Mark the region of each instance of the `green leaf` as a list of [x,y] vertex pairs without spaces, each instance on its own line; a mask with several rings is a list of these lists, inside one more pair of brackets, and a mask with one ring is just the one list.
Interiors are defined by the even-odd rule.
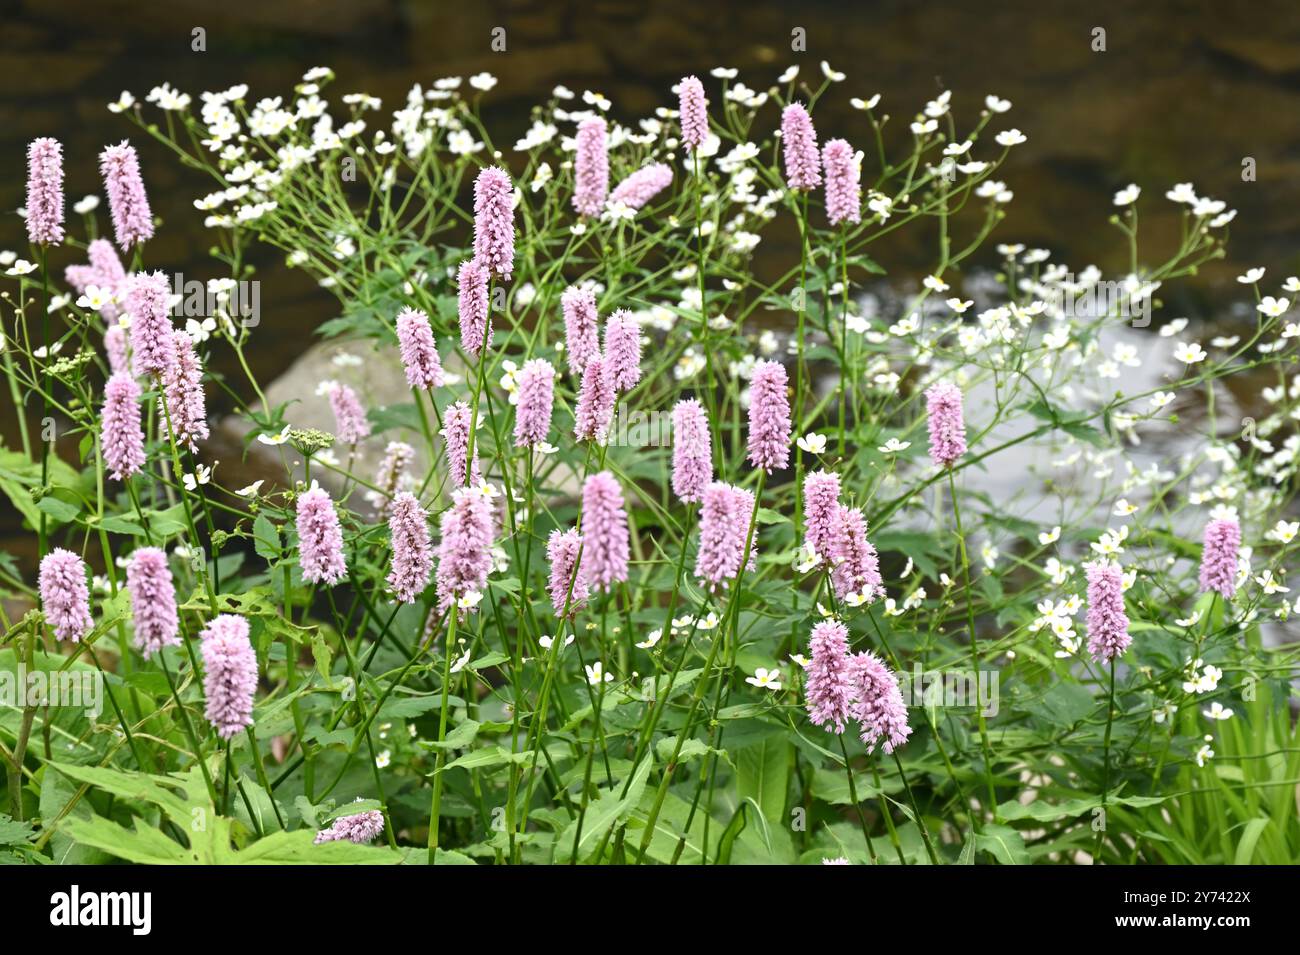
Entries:
[[1023,838],[1019,832],[1009,827],[995,824],[986,824],[982,832],[974,835],[977,848],[988,852],[1002,864],[1015,865],[1027,864],[1030,860],[1024,844]]
[[557,840],[555,862],[562,863],[571,859],[582,860],[600,844],[605,833],[618,823],[624,821],[641,799],[653,760],[648,758],[643,760],[632,777],[626,796],[622,795],[626,781],[619,781],[588,806],[585,816],[581,817],[582,827],[580,836],[578,832],[579,819],[574,819]]
[[78,505],[70,503],[52,495],[46,495],[36,505],[39,511],[43,512],[55,520],[64,523],[70,523],[76,520],[82,510]]
[[254,548],[255,552],[269,561],[277,560],[281,555],[282,551],[281,538],[279,528],[268,519],[265,514],[259,514],[254,522],[253,528]]
[[738,800],[752,799],[766,820],[775,825],[783,824],[789,776],[793,750],[791,744],[782,736],[773,735],[765,738],[759,743],[734,751]]
[[1236,847],[1233,863],[1235,865],[1245,865],[1251,862],[1257,844],[1262,834],[1272,821],[1266,817],[1258,817],[1250,820],[1246,823],[1242,836]]

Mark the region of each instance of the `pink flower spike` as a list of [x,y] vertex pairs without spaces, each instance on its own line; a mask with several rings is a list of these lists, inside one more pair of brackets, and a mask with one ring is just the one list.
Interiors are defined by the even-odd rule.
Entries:
[[476,356],[484,349],[485,344],[490,347],[493,335],[489,317],[489,272],[478,260],[467,260],[459,266],[457,279],[458,291],[458,313],[460,326],[461,346],[467,355]]
[[705,489],[700,515],[700,540],[695,570],[696,576],[708,582],[712,591],[719,585],[725,587],[741,572],[747,540],[751,546],[744,569],[753,569],[757,548],[757,535],[750,537],[750,524],[754,511],[754,496],[752,492],[716,480]]
[[628,520],[622,492],[618,482],[609,471],[603,471],[588,477],[584,483],[582,501],[582,527],[583,549],[580,573],[590,589],[611,590],[613,583],[627,581],[630,544]]
[[109,366],[110,374],[116,374],[120,372],[130,373],[131,369],[126,328],[114,321],[106,330],[104,336],[104,347]]
[[334,382],[329,391],[329,400],[336,420],[336,436],[345,444],[356,444],[370,435],[371,429],[364,409],[354,390],[349,386]]
[[588,287],[568,287],[561,297],[565,329],[565,349],[570,373],[580,378],[588,361],[600,353],[597,306],[594,291]]
[[366,494],[366,499],[375,506],[377,512],[382,516],[387,517],[391,511],[393,497],[399,491],[413,484],[413,478],[407,471],[415,456],[414,448],[406,442],[394,441],[387,444],[385,454],[376,473],[374,484],[379,490],[370,489]]
[[514,189],[507,171],[498,167],[486,167],[479,173],[474,186],[475,225],[474,230],[474,256],[490,273],[508,281],[512,278],[514,254],[514,237],[513,210]]
[[813,627],[810,642],[810,658],[805,685],[805,700],[811,722],[837,734],[844,732],[846,721],[851,717],[851,705],[856,693],[853,664],[849,655],[848,630],[841,622],[826,619]]
[[334,841],[347,841],[361,845],[369,844],[384,831],[384,816],[380,810],[372,810],[361,813],[339,817],[326,829],[319,831],[314,840],[314,844],[321,844]]
[[1088,610],[1086,616],[1089,651],[1098,662],[1106,663],[1123,654],[1131,643],[1131,637],[1128,632],[1129,620],[1125,611],[1123,593],[1123,573],[1117,564],[1105,560],[1086,565]]
[[134,644],[146,659],[168,646],[180,646],[179,619],[172,576],[165,552],[156,547],[141,547],[132,552],[126,575],[134,625]]
[[865,517],[860,509],[840,505],[837,510],[829,556],[833,562],[832,582],[837,598],[842,600],[851,595],[859,594],[869,602],[884,595],[883,581],[879,569],[877,552],[866,536],[867,527]]
[[673,410],[673,453],[672,486],[674,494],[684,502],[698,502],[702,500],[705,488],[713,478],[711,437],[706,410],[697,399],[686,399],[677,403]]
[[704,142],[709,132],[708,104],[703,86],[699,79],[693,75],[681,79],[679,86],[679,116],[683,142],[688,152],[696,151]]
[[136,371],[141,375],[160,376],[175,359],[174,330],[169,312],[170,288],[166,275],[159,271],[151,273],[137,273],[126,280],[126,310],[131,317],[130,330],[130,344]]
[[197,451],[197,442],[207,440],[210,433],[206,418],[205,397],[202,384],[202,365],[194,349],[193,342],[185,332],[176,331],[174,335],[173,361],[164,371],[162,377],[163,386],[159,409],[164,422],[170,421],[171,429],[178,446],[187,446],[193,452]]
[[907,741],[912,731],[908,724],[907,711],[897,677],[880,658],[868,649],[851,657],[851,669],[856,697],[851,707],[851,714],[861,725],[861,738],[869,753],[883,740],[882,749],[888,755]]
[[615,311],[607,318],[605,328],[604,355],[615,390],[620,393],[629,392],[641,379],[641,326],[629,311],[620,309]]
[[755,364],[752,372],[748,416],[748,457],[752,466],[770,471],[788,467],[791,423],[787,373],[780,363],[769,360],[761,360]]
[[516,447],[534,446],[547,441],[551,425],[555,371],[554,367],[545,359],[530,359],[524,363],[517,376],[517,397],[514,439]]
[[608,192],[609,172],[607,145],[607,127],[604,119],[597,115],[580,122],[576,137],[576,151],[574,163],[574,191],[572,200],[575,211],[585,216],[597,216],[602,209]]
[[584,370],[575,415],[574,435],[577,440],[591,440],[603,445],[607,439],[615,408],[616,394],[607,360],[598,354],[588,361]]
[[787,185],[793,190],[812,190],[821,184],[820,164],[815,130],[810,116],[803,104],[793,103],[785,108],[782,115],[782,141]]
[[126,140],[117,145],[107,147],[100,153],[100,168],[108,198],[118,246],[125,252],[151,238],[155,234],[152,216],[142,179],[136,150]]
[[389,519],[392,548],[391,570],[386,580],[401,603],[414,603],[428,586],[433,566],[432,544],[426,513],[415,496],[408,492],[400,492],[394,498]]
[[[459,488],[453,492],[453,504],[442,514],[436,575],[439,613],[445,613],[462,598],[473,592],[481,594],[486,587],[492,564],[491,551],[495,536],[495,523],[491,497],[479,488]],[[472,613],[476,608],[471,604],[462,608]]]
[[347,573],[343,549],[342,529],[329,494],[314,484],[312,488],[300,495],[296,507],[296,522],[299,539],[300,563],[303,580],[309,583],[322,583],[329,587],[337,584]]
[[1199,573],[1199,583],[1201,591],[1216,591],[1226,600],[1231,600],[1236,592],[1236,583],[1241,535],[1240,524],[1234,519],[1218,519],[1209,522],[1204,529],[1203,550]]
[[405,308],[397,315],[396,330],[399,342],[399,353],[403,363],[408,384],[411,388],[420,390],[441,387],[445,384],[445,376],[427,314],[415,309]]
[[62,548],[53,548],[40,562],[38,580],[42,608],[46,620],[51,626],[57,640],[79,640],[93,628],[93,621],[90,611],[86,565],[77,554]]
[[655,163],[643,167],[625,178],[614,190],[609,197],[611,203],[624,205],[633,210],[640,210],[659,193],[671,184],[673,177],[672,168],[663,163]]
[[114,480],[122,481],[139,472],[145,463],[144,435],[141,420],[140,388],[129,372],[121,371],[114,374],[106,384],[101,426],[101,440],[105,464]]
[[478,485],[481,481],[477,447],[472,461],[468,461],[470,432],[472,424],[472,409],[464,401],[458,401],[448,407],[443,416],[444,425],[441,434],[444,439],[452,487],[464,487],[467,482],[467,463],[469,466],[469,484]]
[[572,617],[586,606],[588,590],[586,579],[579,570],[575,573],[582,545],[582,536],[578,531],[571,529],[563,531],[556,529],[551,532],[547,545],[547,556],[550,567],[548,591],[556,617]]
[[222,739],[228,740],[254,723],[252,716],[258,679],[257,660],[249,639],[247,621],[233,615],[223,615],[212,622],[205,634],[201,649],[205,672],[203,684],[206,699],[205,716]]
[[823,560],[828,560],[834,555],[836,534],[839,518],[841,484],[837,474],[821,470],[805,476],[803,488],[804,540]]
[[854,152],[848,142],[842,139],[831,139],[823,146],[822,159],[826,175],[825,187],[826,211],[830,225],[834,226],[846,221],[855,224],[860,223],[861,198],[860,173]]
[[963,416],[962,393],[955,385],[948,383],[937,383],[927,390],[926,395],[931,457],[935,464],[944,468],[951,467],[954,462],[966,453],[967,447]]
[[36,245],[58,244],[64,239],[64,206],[63,183],[64,179],[62,147],[59,141],[46,137],[33,140],[28,147],[28,172],[26,198],[26,222],[29,241]]

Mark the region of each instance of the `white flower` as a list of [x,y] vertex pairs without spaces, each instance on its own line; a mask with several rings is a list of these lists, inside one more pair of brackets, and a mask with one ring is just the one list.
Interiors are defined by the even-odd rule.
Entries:
[[866,100],[856,97],[850,99],[850,105],[854,108],[860,110],[869,110],[874,108],[879,102],[881,98],[881,94],[876,94]]
[[833,70],[827,61],[822,60],[820,64],[822,72],[830,82],[842,82],[846,77],[844,73]]
[[1280,581],[1274,579],[1272,569],[1265,569],[1262,576],[1256,577],[1255,580],[1263,589],[1265,594],[1270,595],[1277,593],[1289,593],[1290,589],[1282,585]]
[[108,105],[109,112],[120,113],[132,107],[136,101],[132,94],[128,91],[123,90],[117,101]]
[[471,87],[483,91],[491,90],[498,82],[497,78],[490,73],[486,72],[481,72],[470,77],[468,81]]
[[211,468],[201,464],[196,466],[195,473],[185,473],[182,478],[184,487],[190,491],[194,491],[200,486],[208,484],[211,478],[212,468],[216,467],[215,462]]
[[91,285],[86,287],[85,292],[75,301],[78,307],[97,311],[113,300],[112,290]]
[[251,484],[237,490],[235,492],[238,496],[245,497],[251,497],[256,495],[259,491],[261,486],[265,481],[260,479]]
[[1046,532],[1041,532],[1037,535],[1040,546],[1047,546],[1059,540],[1061,535],[1062,528],[1058,525],[1053,527],[1052,531]]
[[1224,721],[1229,719],[1233,716],[1234,712],[1231,708],[1225,708],[1220,701],[1213,701],[1210,705],[1209,709],[1202,711],[1202,715],[1211,720],[1220,721]]
[[635,644],[638,648],[645,649],[651,649],[662,639],[662,628],[656,628],[647,634],[646,639]]
[[1166,407],[1174,400],[1175,396],[1173,393],[1159,391],[1152,395],[1149,400],[1149,404],[1153,411],[1159,411]]
[[1174,350],[1174,357],[1178,360],[1186,364],[1194,364],[1204,360],[1208,356],[1199,343],[1194,342],[1192,343],[1178,342]]
[[[461,596],[457,601],[457,608],[464,610],[471,610],[477,606],[481,601],[483,596],[481,592],[471,589]],[[466,660],[468,657],[468,650],[466,654]]]
[[949,286],[942,278],[934,275],[927,275],[923,280],[923,285],[928,289],[937,292],[943,292],[948,290]]
[[289,440],[290,425],[285,425],[283,429],[277,434],[274,435],[260,434],[256,437],[259,443],[273,446],[285,444]]
[[877,450],[883,454],[893,454],[905,450],[911,446],[911,442],[904,442],[892,437],[882,446],[878,446]]
[[1244,274],[1237,276],[1236,281],[1242,284],[1252,284],[1257,282],[1262,278],[1265,273],[1265,268],[1261,267],[1255,267],[1247,270]]
[[1023,143],[1027,141],[1027,138],[1019,129],[1014,128],[998,133],[994,140],[999,144],[1005,147],[1009,147]]
[[193,342],[197,344],[207,340],[216,328],[216,322],[214,318],[208,317],[200,321],[191,318],[186,321],[185,333]]
[[827,443],[825,436],[817,433],[809,433],[797,439],[797,446],[805,452],[817,455],[824,453]]
[[1272,296],[1263,296],[1260,302],[1256,307],[1258,311],[1270,317],[1277,317],[1284,313],[1288,310],[1290,303],[1288,299],[1282,298],[1276,298]]
[[1178,626],[1189,628],[1193,626],[1199,621],[1201,616],[1199,611],[1194,611],[1189,617],[1176,619],[1175,622]]
[[1126,498],[1120,498],[1115,503],[1113,513],[1117,516],[1127,516],[1137,512],[1140,509],[1135,505],[1131,504]]
[[1271,530],[1266,533],[1265,537],[1283,544],[1290,544],[1300,533],[1300,522],[1288,522],[1280,519]]
[[797,77],[799,73],[799,68],[796,64],[787,68],[778,78],[778,83],[786,83],[793,82]]
[[36,270],[37,265],[20,258],[15,260],[13,264],[5,273],[10,276],[15,277],[31,273]]
[[[539,637],[538,643],[544,650],[550,650],[554,643],[554,637],[547,635]],[[564,649],[573,643],[575,639],[573,635],[570,635],[562,642],[561,649]]]
[[1003,113],[1008,111],[1012,106],[1011,101],[997,97],[996,95],[990,94],[985,97],[985,105],[991,112],[998,113]]
[[1176,203],[1185,204],[1193,204],[1196,200],[1194,189],[1191,183],[1178,183],[1170,190],[1166,192],[1166,198]]
[[1207,760],[1213,758],[1215,753],[1208,743],[1201,746],[1195,755],[1195,760],[1198,767],[1204,767]]
[[746,677],[745,682],[757,687],[777,691],[781,690],[781,674],[779,669],[769,670],[759,666],[755,671],[753,676]]
[[588,684],[592,686],[596,686],[602,683],[608,683],[613,681],[613,675],[605,672],[601,661],[597,661],[593,664],[585,665],[586,676]]
[[99,206],[100,201],[98,196],[91,194],[84,197],[73,205],[74,211],[80,214],[85,214],[91,212]]
[[1115,206],[1126,206],[1135,202],[1138,198],[1141,192],[1140,187],[1135,184],[1130,184],[1116,193],[1113,200]]

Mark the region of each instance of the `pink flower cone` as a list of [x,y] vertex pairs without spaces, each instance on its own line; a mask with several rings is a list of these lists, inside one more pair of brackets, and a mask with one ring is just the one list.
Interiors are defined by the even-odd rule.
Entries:
[[117,242],[123,252],[153,237],[154,231],[152,216],[142,179],[136,150],[126,140],[117,145],[106,147],[100,155],[100,168],[109,202]]
[[1204,530],[1203,551],[1199,574],[1199,583],[1201,591],[1216,591],[1227,600],[1231,600],[1235,594],[1241,533],[1240,525],[1236,520],[1218,519],[1208,522]]
[[428,586],[433,566],[432,543],[427,521],[427,514],[415,496],[408,492],[399,492],[394,499],[389,520],[392,548],[391,570],[386,580],[401,603],[414,603]]
[[333,586],[345,576],[347,571],[343,550],[342,529],[331,498],[326,491],[313,484],[313,487],[299,496],[296,508],[296,521],[299,538],[300,564],[304,581]]
[[753,367],[748,414],[748,459],[753,466],[770,472],[788,467],[791,430],[791,417],[789,399],[787,394],[788,378],[784,367],[776,361],[761,360]]
[[205,716],[222,739],[229,739],[253,725],[254,697],[258,682],[258,672],[256,656],[249,640],[247,621],[233,615],[223,615],[212,622],[202,643],[201,650],[205,673],[203,682],[206,701]]
[[711,438],[706,410],[697,399],[687,399],[677,403],[673,410],[673,451],[672,486],[674,494],[684,502],[698,502],[702,500],[705,488],[713,478]]
[[841,487],[839,477],[835,473],[821,470],[805,476],[803,488],[804,540],[823,560],[829,560],[834,554],[839,515]]
[[63,160],[61,143],[53,138],[37,138],[28,146],[28,173],[26,199],[26,222],[29,241],[37,245],[59,244],[64,238]]
[[689,153],[697,149],[704,143],[708,133],[709,125],[707,109],[708,104],[703,87],[699,79],[693,75],[682,79],[679,86],[679,112],[682,135],[682,141]]
[[101,440],[105,464],[113,479],[121,481],[139,472],[145,463],[144,435],[141,420],[140,389],[129,372],[121,371],[114,374],[106,384],[101,423]]
[[487,269],[476,260],[468,260],[460,265],[457,278],[458,292],[458,311],[462,348],[468,355],[475,356],[492,343],[492,331],[489,321],[489,274]]
[[640,169],[628,176],[615,188],[610,197],[610,203],[620,203],[635,211],[641,209],[657,195],[671,184],[673,177],[672,168],[663,163],[654,163]]
[[625,393],[634,387],[641,379],[641,330],[639,324],[629,311],[620,309],[613,312],[606,320],[605,331],[604,355],[615,391]]
[[[750,539],[749,528],[754,509],[754,497],[752,492],[718,481],[710,484],[704,491],[700,520],[700,540],[695,570],[696,576],[708,582],[711,590],[720,585],[726,587],[740,572],[745,555],[746,542]],[[756,533],[751,541],[746,568],[751,570],[755,563],[757,538]]]
[[630,544],[628,520],[622,492],[618,482],[608,470],[587,477],[583,487],[582,517],[583,550],[580,571],[589,588],[611,590],[613,583],[627,581]]
[[823,146],[822,159],[826,177],[825,181],[826,211],[830,225],[834,226],[843,222],[860,223],[861,197],[860,176],[854,152],[848,142],[842,139],[831,139]]
[[565,347],[570,374],[581,377],[587,362],[600,353],[597,307],[594,293],[590,287],[570,287],[561,295],[561,301],[565,327]]
[[606,122],[597,116],[582,121],[577,129],[574,168],[575,187],[572,201],[576,211],[585,216],[597,216],[601,212],[608,192],[609,172]]
[[472,591],[481,593],[485,590],[492,565],[491,550],[495,535],[495,521],[490,497],[477,488],[461,488],[453,492],[453,505],[442,514],[436,576],[439,612],[444,614],[460,599]]
[[472,423],[472,410],[466,403],[458,401],[449,406],[444,413],[444,426],[441,433],[444,439],[452,487],[463,487],[467,482],[467,462],[469,466],[469,483],[477,486],[481,481],[477,448],[472,461],[468,461],[469,449],[469,440]]
[[126,282],[126,311],[131,315],[130,332],[130,343],[135,369],[140,375],[160,376],[174,359],[174,329],[169,312],[170,287],[166,275],[160,272],[134,274]]
[[907,710],[896,675],[875,654],[868,650],[851,657],[852,676],[855,689],[855,699],[851,707],[852,716],[861,725],[861,738],[870,754],[879,743],[886,754],[891,754],[907,741],[912,731],[908,723]]
[[192,452],[197,451],[197,442],[207,440],[210,433],[206,418],[205,397],[202,384],[202,365],[186,332],[174,332],[174,359],[163,373],[163,396],[166,405],[159,404],[165,423],[169,418],[172,431],[178,446],[187,446]]
[[811,661],[808,666],[805,687],[805,698],[810,720],[814,725],[823,726],[837,734],[842,733],[851,714],[851,704],[856,693],[853,664],[849,655],[848,632],[846,627],[838,621],[826,620],[815,625],[812,631],[810,646]]
[[547,556],[550,566],[548,589],[554,612],[557,617],[572,617],[586,606],[588,591],[587,583],[580,570],[575,574],[583,539],[578,531],[571,529],[563,531],[557,529],[552,531],[547,543]]
[[793,190],[813,190],[821,184],[820,164],[815,129],[806,108],[802,104],[794,103],[784,109],[782,117],[782,140],[787,186]]
[[329,399],[336,421],[335,434],[344,444],[356,444],[370,435],[371,429],[364,410],[354,390],[349,386],[335,382],[329,391]]
[[954,385],[947,383],[937,383],[926,391],[931,459],[940,467],[951,467],[967,450],[961,391]]
[[507,172],[499,167],[487,167],[479,173],[475,183],[474,192],[475,225],[474,234],[474,258],[495,275],[507,281],[512,278],[514,253],[513,186]]
[[861,509],[840,505],[837,511],[830,556],[833,564],[832,583],[837,598],[842,600],[853,594],[860,594],[869,601],[884,595],[883,581],[879,570],[877,552],[866,537],[866,521]]
[[444,386],[445,376],[427,315],[422,311],[406,308],[399,313],[396,320],[396,330],[399,341],[399,351],[404,367],[408,384],[413,388],[421,390]]
[[133,552],[127,568],[127,587],[130,596],[134,626],[134,644],[146,659],[168,646],[180,646],[179,619],[172,576],[164,551],[154,547],[141,547]]
[[553,407],[553,397],[555,374],[555,368],[544,359],[532,359],[525,362],[517,376],[517,397],[514,439],[516,447],[530,447],[545,442],[549,436]]
[[314,840],[314,845],[335,841],[347,841],[362,845],[368,844],[383,833],[385,824],[382,812],[374,810],[337,818],[327,829],[319,831]]
[[574,435],[577,440],[590,440],[603,444],[607,439],[615,408],[616,394],[607,360],[598,354],[588,361],[584,370],[575,415]]
[[1106,663],[1123,654],[1130,644],[1129,621],[1125,611],[1123,593],[1123,574],[1118,565],[1112,562],[1100,561],[1087,565],[1087,618],[1088,650],[1098,662]]
[[77,554],[62,548],[53,548],[40,562],[38,582],[42,607],[47,622],[52,628],[57,640],[79,640],[93,628],[93,620],[90,612],[86,565]]

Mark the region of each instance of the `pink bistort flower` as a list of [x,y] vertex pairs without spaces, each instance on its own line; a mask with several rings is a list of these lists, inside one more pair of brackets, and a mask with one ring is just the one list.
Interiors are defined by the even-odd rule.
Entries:
[[825,183],[826,211],[830,225],[834,226],[843,222],[858,223],[860,219],[861,198],[860,175],[854,152],[848,142],[842,139],[833,139],[826,142],[821,153],[826,176]]
[[492,343],[493,333],[489,318],[489,272],[478,260],[467,260],[459,266],[457,278],[458,296],[458,313],[460,328],[461,346],[467,355],[475,356]]
[[[210,625],[200,648],[205,672],[203,683],[206,700],[205,716],[222,739],[228,740],[253,724],[254,697],[258,682],[258,672],[256,656],[249,640],[247,622],[233,615],[222,615]],[[230,618],[219,625],[222,618]]]
[[597,115],[584,120],[579,124],[576,136],[576,149],[574,163],[574,191],[572,200],[575,210],[584,216],[597,216],[602,209],[608,192],[609,168],[607,145],[607,127],[604,119]]
[[782,140],[786,179],[788,187],[793,190],[812,190],[821,184],[820,164],[815,130],[810,116],[803,104],[793,103],[784,109],[782,116]]
[[[753,569],[756,555],[756,536],[750,536],[750,524],[754,509],[754,496],[752,492],[716,480],[705,489],[700,515],[700,539],[695,570],[696,576],[708,582],[711,590],[720,585],[725,586],[742,571],[742,560],[746,569]],[[746,545],[748,541],[749,549],[746,561]]]
[[851,657],[852,676],[855,689],[851,711],[852,717],[860,723],[862,740],[869,754],[879,742],[886,754],[891,754],[908,739],[912,731],[908,723],[907,708],[896,676],[883,661],[868,649]]
[[28,146],[28,171],[26,201],[26,222],[29,241],[37,245],[58,244],[64,239],[64,202],[63,187],[64,175],[61,143],[53,138],[44,137],[33,140]]
[[[445,613],[470,592],[483,593],[492,567],[491,551],[495,536],[495,521],[491,497],[480,488],[458,488],[453,493],[453,504],[442,514],[436,575],[439,613]],[[475,607],[471,604],[462,608],[472,612]]]
[[752,465],[770,472],[774,469],[783,469],[788,466],[791,429],[791,416],[789,398],[787,393],[788,379],[785,369],[778,361],[761,360],[755,364],[752,372],[748,416],[748,459]]
[[803,486],[804,541],[822,560],[828,560],[834,555],[836,534],[839,517],[841,486],[838,474],[822,470],[806,475]]
[[1117,564],[1107,561],[1098,561],[1086,565],[1087,585],[1087,622],[1088,650],[1098,662],[1106,663],[1123,654],[1132,641],[1128,632],[1129,620],[1125,611],[1123,593],[1123,572]]
[[1199,573],[1199,583],[1201,591],[1215,591],[1229,601],[1236,594],[1236,582],[1238,566],[1238,556],[1241,540],[1241,529],[1239,523],[1232,519],[1217,519],[1209,521],[1204,529],[1203,550]]
[[369,844],[384,831],[384,816],[380,810],[372,810],[336,818],[329,827],[318,832],[314,840],[314,845],[335,841],[346,841],[362,845]]
[[588,360],[584,369],[575,414],[574,436],[578,440],[591,440],[603,444],[607,439],[615,408],[616,394],[607,358],[597,355]]
[[630,549],[630,534],[622,490],[612,472],[602,471],[587,478],[584,484],[582,499],[582,528],[583,548],[580,573],[591,590],[610,590],[615,582],[625,582],[628,578],[628,564]]
[[77,554],[62,548],[53,548],[40,562],[38,580],[41,603],[46,620],[51,626],[57,640],[78,640],[92,629],[93,623],[90,611],[86,564]]
[[130,330],[130,344],[136,373],[159,377],[174,360],[174,328],[169,314],[170,287],[166,275],[159,271],[151,273],[135,273],[126,282],[126,311],[131,317]]
[[432,544],[427,519],[427,514],[413,494],[404,491],[398,493],[393,500],[388,521],[392,547],[391,566],[387,581],[401,603],[414,603],[427,587],[433,566]]
[[154,232],[152,216],[142,179],[136,150],[125,140],[120,144],[107,147],[100,153],[100,169],[103,177],[118,246],[125,252],[151,238]]
[[399,342],[399,351],[408,383],[413,389],[427,389],[444,386],[445,376],[427,314],[420,310],[405,308],[397,315],[396,330]]
[[967,451],[963,416],[962,393],[955,385],[948,383],[937,383],[929,388],[926,393],[931,459],[941,467],[948,468]]
[[370,435],[371,428],[364,409],[354,390],[349,386],[336,382],[329,389],[329,401],[334,414],[336,425],[335,432],[340,441],[346,444],[356,444]]
[[620,393],[629,392],[641,379],[641,332],[640,325],[630,312],[619,308],[609,315],[605,323],[604,356],[615,390]]
[[705,488],[713,478],[711,437],[706,410],[697,399],[685,399],[677,403],[673,410],[673,462],[671,479],[673,492],[679,499],[688,503],[701,501]]
[[141,420],[141,391],[134,378],[127,371],[119,371],[111,376],[106,384],[101,426],[101,440],[105,465],[114,480],[122,481],[140,471],[145,463],[144,435]]
[[610,202],[622,204],[633,210],[641,209],[660,192],[671,184],[673,176],[671,167],[663,163],[653,163],[638,170],[622,180],[610,195]]
[[185,332],[177,331],[174,335],[173,359],[162,375],[163,386],[159,409],[163,421],[170,421],[171,430],[178,446],[188,447],[191,452],[197,451],[197,442],[207,440],[210,433],[206,417],[205,397],[202,382],[202,364],[194,348],[193,342]]
[[512,278],[514,255],[514,241],[513,206],[514,190],[508,173],[500,167],[486,167],[477,175],[474,188],[475,225],[474,230],[474,258],[492,274],[508,281]]
[[549,565],[548,591],[556,617],[573,616],[585,607],[588,595],[587,583],[578,565],[582,544],[582,535],[574,529],[561,530],[557,528],[551,532],[547,545],[547,556]]
[[702,84],[698,78],[692,75],[681,79],[679,86],[679,116],[683,143],[689,153],[697,150],[704,142],[708,135],[709,127],[707,108],[708,104]]
[[516,376],[517,388],[516,417],[514,433],[515,447],[529,447],[546,442],[550,432],[553,404],[555,368],[545,359],[529,359],[524,364]]
[[299,539],[300,563],[303,580],[308,583],[322,583],[330,587],[339,582],[347,573],[343,549],[342,529],[329,494],[313,482],[312,487],[298,497],[296,508],[296,522]]
[[848,630],[841,622],[825,619],[813,627],[810,642],[810,657],[805,684],[805,695],[810,721],[838,734],[844,732],[846,721],[851,717],[851,704],[855,695],[854,667],[849,654]]
[[560,296],[565,328],[565,350],[570,373],[580,378],[588,361],[600,352],[597,306],[594,292],[590,286],[568,288]]
[[469,446],[472,423],[472,409],[462,400],[449,405],[444,413],[441,434],[444,441],[452,487],[461,487],[467,484],[467,464],[468,466],[468,483],[478,485],[481,481],[477,447],[474,452],[473,461],[469,460]]
[[866,536],[867,526],[862,510],[841,505],[837,509],[829,555],[833,564],[832,583],[837,598],[842,600],[851,595],[860,595],[868,601],[884,595],[883,581],[879,569],[877,552]]
[[131,602],[134,631],[134,644],[146,659],[167,646],[180,646],[179,619],[172,576],[165,552],[157,547],[140,547],[133,552],[127,567],[126,580]]

